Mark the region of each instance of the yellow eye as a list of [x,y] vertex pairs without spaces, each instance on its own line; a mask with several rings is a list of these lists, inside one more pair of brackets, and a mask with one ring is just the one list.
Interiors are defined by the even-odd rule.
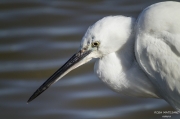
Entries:
[[98,47],[100,44],[100,42],[96,41],[92,43],[92,47]]

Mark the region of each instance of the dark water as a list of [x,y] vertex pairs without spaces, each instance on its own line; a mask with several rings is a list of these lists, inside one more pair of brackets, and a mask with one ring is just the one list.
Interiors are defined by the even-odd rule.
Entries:
[[[66,119],[107,118],[111,119],[115,118],[130,119],[161,119],[163,118],[161,114],[154,114],[154,111],[173,110],[165,101],[158,99],[145,99],[129,97],[113,92],[98,79],[93,72],[93,61],[71,72],[57,83],[52,86],[45,92],[32,102],[30,104],[26,104],[27,100],[36,89],[54,72],[73,54],[78,50],[80,41],[87,28],[102,17],[110,15],[123,15],[136,17],[144,8],[154,3],[158,2],[158,0],[121,0],[117,1],[109,0],[105,1],[101,0],[97,1],[96,0],[86,1],[81,0],[77,1],[59,0],[60,1],[26,0],[1,0],[0,3],[0,119]],[[171,115],[171,118],[179,119],[178,115]]]

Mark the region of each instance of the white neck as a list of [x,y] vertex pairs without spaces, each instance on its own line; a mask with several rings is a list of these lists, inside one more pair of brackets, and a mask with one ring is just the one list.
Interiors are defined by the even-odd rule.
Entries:
[[153,97],[158,98],[157,94],[153,86],[150,81],[146,75],[141,69],[136,61],[135,55],[134,52],[134,38],[132,35],[132,37],[128,39],[128,40],[121,49],[120,49],[116,52],[114,52],[102,57],[102,58],[96,61],[95,68],[95,72],[100,79],[111,88],[117,92],[121,92],[127,95],[135,96],[140,97]]

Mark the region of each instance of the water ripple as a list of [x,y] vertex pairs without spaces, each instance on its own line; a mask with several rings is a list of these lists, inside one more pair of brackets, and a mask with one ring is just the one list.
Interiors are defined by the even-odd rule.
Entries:
[[75,41],[73,42],[74,41],[69,42],[63,41],[59,42],[55,41],[53,42],[49,40],[43,39],[33,39],[28,41],[22,42],[18,42],[10,44],[0,44],[0,52],[3,52],[1,53],[11,51],[15,52],[19,51],[17,52],[23,52],[24,50],[31,49],[34,47],[39,47],[40,45],[43,49],[43,47],[47,50],[55,50],[68,49],[69,51],[70,47],[72,49],[78,48],[80,44],[80,43]]
[[67,59],[60,59],[62,60],[57,59],[54,59],[50,60],[41,60],[21,61],[0,61],[0,72],[9,72],[24,71],[29,71],[33,70],[31,71],[43,70],[56,67],[59,66],[61,65],[59,64],[63,64]]
[[20,28],[8,29],[0,30],[0,38],[2,38],[7,37],[5,38],[12,37],[25,36],[40,35],[52,35],[52,36],[56,35],[60,36],[61,35],[67,35],[72,34],[70,35],[76,34],[82,31],[83,31],[84,27],[78,26],[80,27],[75,27],[73,26],[69,27],[65,26],[67,27],[41,27],[25,28]]

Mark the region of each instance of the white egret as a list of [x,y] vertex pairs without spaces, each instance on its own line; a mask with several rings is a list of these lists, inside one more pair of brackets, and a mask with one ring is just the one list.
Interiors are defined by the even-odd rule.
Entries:
[[80,51],[75,54],[59,69],[45,82],[39,87],[33,95],[29,98],[28,102],[32,101],[35,98],[48,88],[52,84],[59,80],[65,75],[72,70],[89,61],[93,58],[96,58],[96,61],[94,69],[98,77],[111,88],[117,92],[132,96],[141,97],[146,97],[161,98],[165,100],[176,109],[180,111],[180,2],[175,2],[170,1],[166,2],[162,2],[154,4],[146,8],[139,16],[137,20],[131,17],[119,16],[109,16],[102,19],[98,21],[93,25],[89,27],[81,42]]

